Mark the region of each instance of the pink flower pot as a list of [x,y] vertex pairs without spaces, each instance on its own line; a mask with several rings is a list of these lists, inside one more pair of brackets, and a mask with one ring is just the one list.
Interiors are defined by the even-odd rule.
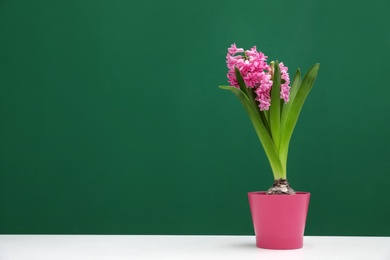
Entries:
[[303,247],[303,238],[308,208],[310,197],[310,193],[304,192],[298,192],[294,195],[268,195],[264,192],[249,192],[248,195],[254,228],[256,236],[256,246],[260,248],[271,249],[298,249]]

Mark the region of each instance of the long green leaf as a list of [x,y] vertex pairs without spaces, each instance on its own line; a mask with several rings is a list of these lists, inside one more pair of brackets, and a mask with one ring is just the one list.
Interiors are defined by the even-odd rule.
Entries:
[[259,102],[255,100],[255,97],[256,95],[253,88],[252,89],[248,89],[248,98],[252,101],[256,111],[260,117],[263,123],[270,135],[271,137],[271,132],[269,122],[266,116],[263,112],[264,111],[260,111],[259,106]]
[[314,64],[308,71],[304,77],[297,93],[294,99],[291,104],[291,106],[287,115],[284,123],[282,136],[281,145],[279,152],[283,167],[286,170],[288,150],[290,140],[298,119],[302,108],[307,97],[313,85],[318,73],[319,68],[320,64]]
[[291,106],[294,101],[296,95],[299,89],[301,82],[301,76],[300,69],[297,69],[292,82],[290,91],[289,102],[284,104],[283,109],[281,120],[281,128],[283,131],[287,116],[291,108]]
[[271,91],[271,95],[270,118],[270,127],[272,135],[272,138],[275,144],[277,150],[279,150],[281,137],[280,128],[280,93],[281,77],[279,65],[278,61],[275,61],[274,66],[274,70],[273,83]]
[[244,92],[237,88],[230,86],[220,86],[221,89],[229,90],[233,92],[241,102],[247,113],[255,129],[260,141],[269,160],[275,179],[281,178],[285,175],[281,162],[279,158],[278,152],[273,142],[269,133],[263,123],[256,110],[258,110],[252,103],[249,99]]
[[235,69],[235,74],[241,91],[244,92],[250,101],[252,105],[255,109],[257,113],[261,119],[269,134],[271,134],[271,132],[268,120],[265,116],[258,108],[258,104],[255,99],[255,94],[253,90],[253,88],[249,88],[247,87],[243,78],[240,72],[236,66]]
[[238,68],[236,66],[235,68],[235,72],[236,78],[240,88],[240,90],[244,92],[245,94],[247,91],[247,87],[243,78]]

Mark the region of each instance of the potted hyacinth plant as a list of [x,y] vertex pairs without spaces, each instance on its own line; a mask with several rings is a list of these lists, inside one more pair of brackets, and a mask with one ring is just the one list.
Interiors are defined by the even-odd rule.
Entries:
[[227,53],[228,80],[231,86],[220,86],[220,88],[232,91],[239,99],[246,111],[253,125],[266,154],[273,173],[274,183],[266,192],[249,192],[248,194],[251,211],[256,237],[256,243],[258,247],[276,249],[294,249],[303,247],[303,236],[310,195],[308,192],[296,192],[290,186],[287,179],[287,159],[290,140],[303,105],[315,81],[319,68],[319,64],[312,65],[302,80],[300,70],[297,70],[291,83],[287,66],[282,62],[274,61],[267,63],[267,56],[257,50],[255,46],[249,50],[237,48],[236,44],[232,44]]

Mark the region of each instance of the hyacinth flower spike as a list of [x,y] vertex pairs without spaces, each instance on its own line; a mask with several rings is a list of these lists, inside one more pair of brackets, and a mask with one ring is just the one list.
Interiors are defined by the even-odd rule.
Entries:
[[227,59],[227,66],[229,70],[227,75],[230,86],[220,86],[220,88],[232,91],[240,101],[245,109],[253,125],[269,161],[274,177],[274,185],[268,190],[267,194],[295,194],[295,192],[289,185],[287,178],[287,159],[290,140],[303,105],[313,85],[319,70],[319,64],[313,65],[308,71],[302,81],[300,70],[297,70],[290,86],[290,80],[287,67],[284,64],[277,61],[267,64],[267,57],[262,53],[257,51],[255,47],[247,51],[237,47],[234,43],[228,50]]

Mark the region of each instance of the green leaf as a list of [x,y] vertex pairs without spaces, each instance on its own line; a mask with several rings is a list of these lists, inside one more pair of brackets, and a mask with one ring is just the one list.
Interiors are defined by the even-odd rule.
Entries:
[[247,95],[250,100],[251,100],[256,111],[260,117],[263,123],[270,135],[271,137],[271,132],[268,120],[263,112],[264,111],[260,111],[259,106],[259,102],[255,100],[255,97],[256,95],[253,88],[249,89],[248,88],[248,93]]
[[297,70],[294,77],[292,82],[290,91],[289,102],[284,104],[283,109],[281,120],[281,128],[284,129],[284,126],[292,104],[299,89],[301,82],[301,76],[300,69],[297,69]]
[[235,69],[235,74],[241,91],[245,93],[245,94],[248,98],[253,106],[254,106],[256,111],[261,119],[269,134],[271,134],[271,132],[268,120],[265,116],[258,108],[258,104],[255,99],[255,94],[253,88],[249,88],[247,87],[243,78],[240,72],[236,66]]
[[271,137],[258,113],[258,108],[254,107],[252,102],[244,92],[239,89],[235,87],[229,86],[220,86],[221,89],[229,90],[233,92],[238,98],[245,109],[253,125],[261,143],[268,158],[274,175],[275,179],[281,178],[286,175],[284,171],[283,173],[283,168],[281,162],[279,158],[278,152]]
[[264,110],[261,112],[263,112],[269,123],[270,114],[269,116],[269,110]]
[[240,87],[240,90],[244,92],[245,94],[247,90],[247,87],[243,78],[238,68],[236,66],[235,69],[235,73],[237,81]]
[[280,117],[281,119],[280,112],[280,95],[281,75],[278,61],[275,61],[274,66],[274,72],[273,83],[271,91],[271,105],[269,111],[270,109],[270,127],[272,135],[272,138],[275,144],[277,150],[279,150],[281,137],[280,126]]
[[283,131],[282,135],[281,146],[279,152],[283,167],[286,170],[288,150],[290,140],[298,119],[302,108],[307,97],[314,83],[318,73],[319,68],[320,64],[314,64],[308,71],[304,77],[295,97],[291,101],[290,107],[288,112],[284,111],[286,114],[283,125]]

